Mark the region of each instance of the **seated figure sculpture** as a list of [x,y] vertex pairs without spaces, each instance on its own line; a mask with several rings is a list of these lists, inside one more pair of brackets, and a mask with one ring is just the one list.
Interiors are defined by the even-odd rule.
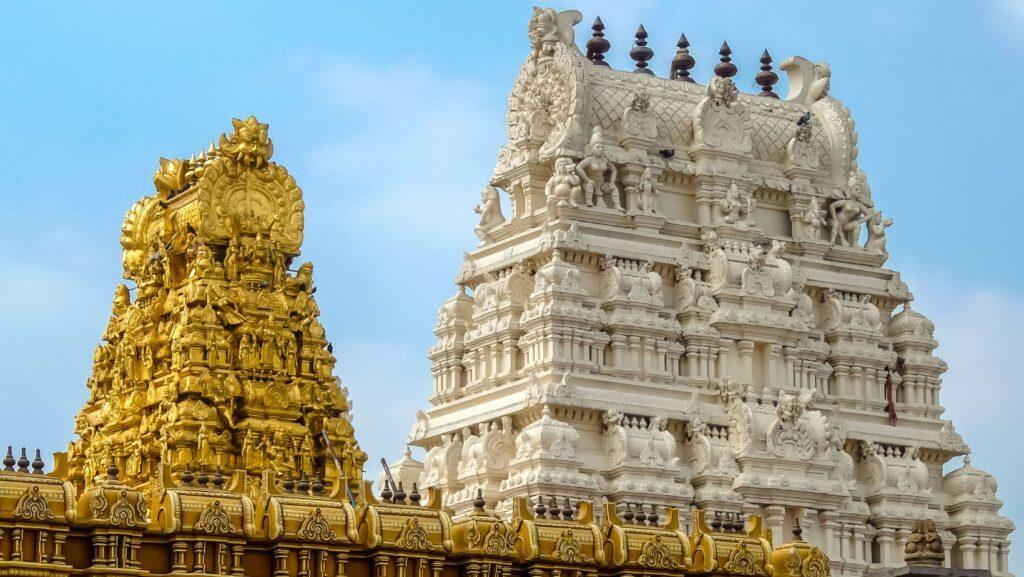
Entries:
[[576,167],[576,171],[582,181],[586,199],[587,206],[607,206],[606,195],[610,197],[611,208],[618,210],[623,210],[620,198],[620,193],[616,184],[617,172],[615,165],[606,157],[604,150],[604,145],[601,141],[601,127],[595,127],[590,142],[590,152]]

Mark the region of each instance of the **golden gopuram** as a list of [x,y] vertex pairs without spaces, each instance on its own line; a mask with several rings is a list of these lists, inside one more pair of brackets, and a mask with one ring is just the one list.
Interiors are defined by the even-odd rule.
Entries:
[[589,577],[620,575],[729,575],[753,577],[821,577],[830,574],[829,559],[800,538],[773,551],[771,533],[758,518],[696,510],[682,514],[677,508],[604,505],[598,516],[592,503],[545,497],[516,498],[511,518],[499,518],[479,495],[470,514],[455,517],[442,507],[439,490],[389,486],[377,497],[363,478],[364,455],[354,437],[346,392],[333,372],[336,360],[318,317],[312,263],[294,266],[302,244],[304,204],[301,191],[285,168],[271,161],[273,149],[267,126],[253,118],[233,121],[233,131],[188,160],[160,159],[153,195],[143,197],[128,211],[122,230],[124,276],[136,288],[116,287],[111,315],[95,353],[88,400],[76,418],[77,438],[46,473],[42,457],[8,449],[0,476],[0,576],[117,575],[243,575],[255,577],[511,577]]

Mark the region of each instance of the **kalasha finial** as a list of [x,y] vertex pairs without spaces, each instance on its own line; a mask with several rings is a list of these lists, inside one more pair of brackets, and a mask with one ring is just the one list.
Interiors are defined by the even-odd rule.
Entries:
[[194,482],[195,478],[190,468],[187,465],[181,475],[181,482],[186,485],[190,485]]
[[601,16],[597,16],[592,26],[593,34],[586,44],[587,52],[587,57],[593,64],[603,66],[609,66],[604,59],[604,55],[610,48],[610,42],[604,36],[604,32],[605,27],[600,17]]
[[31,465],[33,474],[43,474],[44,463],[41,457],[41,451],[37,448],[35,451],[35,456],[33,460]]
[[655,75],[649,68],[647,62],[653,58],[654,54],[653,50],[647,46],[647,41],[648,35],[642,23],[638,28],[635,34],[635,42],[629,54],[631,58],[636,62],[636,69],[632,72],[642,73],[650,75]]
[[630,524],[633,522],[635,515],[632,509],[631,503],[627,502],[625,510],[622,515],[622,520],[628,524]]
[[544,499],[543,496],[538,496],[534,509],[535,516],[538,518],[545,518],[547,510],[547,508],[544,503]]
[[635,518],[636,522],[641,525],[645,525],[647,520],[647,516],[645,508],[645,505],[641,503],[637,503],[637,512]]
[[17,462],[18,468],[18,472],[22,472],[25,473],[29,472],[29,468],[30,462],[27,456],[26,452],[26,448],[22,447],[21,450],[20,456]]
[[672,60],[670,68],[670,79],[679,80],[691,83],[695,82],[689,75],[691,70],[695,65],[695,60],[688,50],[690,44],[685,34],[681,34],[679,39],[676,44],[678,49]]
[[289,476],[282,482],[282,487],[286,492],[291,493],[294,491],[295,481],[293,477]]
[[554,519],[560,519],[561,511],[557,503],[557,497],[552,496],[550,499],[548,509],[549,515]]
[[778,76],[772,69],[771,64],[773,60],[766,48],[760,58],[761,65],[760,70],[755,76],[755,82],[762,87],[759,96],[779,99],[779,97],[773,90],[773,86],[778,80]]
[[8,446],[6,455],[4,459],[3,458],[4,471],[14,471],[14,465],[17,463],[13,455],[13,446]]
[[225,483],[225,479],[223,475],[222,470],[220,466],[218,466],[212,479],[212,483],[216,489],[221,489]]
[[311,489],[314,495],[318,495],[322,494],[325,488],[324,482],[319,475],[316,475],[311,485]]
[[110,480],[117,480],[119,475],[119,470],[116,464],[112,462],[107,468],[106,471],[107,475]]
[[482,493],[482,488],[477,488],[477,494],[473,502],[474,508],[479,512],[484,512],[486,503]]
[[799,519],[794,519],[794,526],[792,531],[795,541],[803,541],[802,536],[803,530],[800,523]]
[[421,500],[421,495],[418,489],[418,482],[413,482],[412,490],[409,495],[409,501],[413,506],[418,506]]
[[397,490],[395,494],[395,502],[404,504],[406,501],[407,494],[404,489],[402,481],[399,481]]
[[724,78],[730,78],[737,74],[737,67],[732,63],[731,58],[732,51],[727,42],[724,41],[720,49],[719,53],[721,57],[719,63],[715,66],[714,71],[715,75]]
[[383,490],[381,492],[381,497],[384,502],[390,502],[394,494],[391,488],[390,482],[385,481]]

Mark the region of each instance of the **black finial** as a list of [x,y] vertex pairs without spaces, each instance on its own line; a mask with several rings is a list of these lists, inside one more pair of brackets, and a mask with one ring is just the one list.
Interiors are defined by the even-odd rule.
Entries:
[[715,66],[714,71],[715,75],[724,78],[730,78],[737,73],[737,67],[731,61],[731,56],[732,52],[727,42],[723,42],[719,52],[721,57],[719,63]]
[[593,34],[586,44],[587,52],[587,57],[593,64],[603,66],[609,66],[604,59],[604,55],[610,48],[610,42],[604,36],[603,30],[606,29],[599,15],[597,16],[592,26]]
[[296,486],[297,490],[301,493],[308,493],[310,488],[310,483],[308,479],[305,471],[302,471],[300,477]]
[[110,480],[117,480],[119,475],[119,469],[115,463],[113,462],[107,467],[106,471],[107,475]]
[[412,505],[418,506],[421,500],[421,495],[418,490],[418,483],[414,481],[413,485],[412,490],[409,495],[409,500]]
[[534,511],[536,518],[545,518],[547,510],[542,496],[538,496],[536,506],[535,504]]
[[716,511],[714,516],[711,522],[711,527],[714,532],[720,532],[722,527],[722,523],[721,512]]
[[641,502],[637,504],[636,522],[641,525],[645,525],[647,520],[647,516],[646,512],[645,507]]
[[314,495],[319,495],[323,493],[325,486],[322,480],[318,474],[314,479],[311,485],[311,489]]
[[626,504],[626,508],[622,515],[622,520],[627,523],[630,524],[634,521],[634,513],[631,505],[628,501]]
[[746,528],[745,518],[742,512],[737,512],[736,517],[736,528],[737,532],[744,532]]
[[406,501],[407,494],[404,489],[402,481],[399,481],[397,490],[395,494],[395,502],[404,504]]
[[803,530],[801,526],[798,517],[794,521],[794,526],[792,531],[795,541],[803,541],[802,536]]
[[189,467],[186,467],[181,476],[181,482],[186,485],[191,485],[195,479],[193,474]]
[[44,463],[41,457],[41,451],[37,448],[35,451],[35,457],[33,460],[31,465],[33,474],[43,474]]
[[22,472],[26,473],[29,472],[29,468],[30,462],[28,458],[27,459],[26,449],[23,447],[19,458],[17,462],[18,468],[18,472]]
[[657,505],[652,505],[651,513],[648,514],[647,518],[651,526],[657,526],[658,524],[659,516],[658,512]]
[[215,471],[212,481],[213,486],[218,489],[222,488],[225,482],[225,478],[224,477],[220,466],[218,466]]
[[484,512],[484,510],[486,503],[482,493],[482,489],[478,488],[476,497],[473,502],[474,508],[479,512]]
[[381,497],[384,502],[390,502],[393,496],[393,494],[390,483],[385,479],[383,491],[382,489],[381,493]]
[[557,503],[557,498],[553,496],[550,499],[548,509],[551,518],[556,519],[556,520],[560,518],[561,511]]
[[650,75],[655,75],[648,67],[647,62],[653,58],[654,54],[653,50],[647,46],[647,41],[648,35],[642,23],[638,28],[635,34],[635,42],[628,55],[636,62],[636,69],[632,72],[642,73]]
[[3,458],[4,471],[14,471],[14,465],[17,463],[13,455],[13,446],[8,446],[6,455],[4,459]]
[[773,86],[778,80],[778,76],[772,69],[771,64],[773,60],[767,50],[764,51],[760,58],[761,65],[760,70],[755,76],[755,82],[762,87],[759,96],[779,99],[779,97],[773,90]]
[[670,68],[670,78],[676,80],[692,83],[695,81],[689,76],[691,70],[695,65],[695,60],[688,50],[690,44],[685,34],[681,34],[677,44],[678,50],[672,60]]
[[201,465],[199,471],[196,481],[198,486],[203,487],[207,487],[209,483],[210,479],[206,469],[205,465]]
[[295,481],[293,477],[290,476],[284,480],[282,484],[282,487],[286,492],[291,493],[294,491],[295,485]]
[[569,520],[573,520],[575,517],[575,511],[568,497],[563,498],[562,514],[564,519]]

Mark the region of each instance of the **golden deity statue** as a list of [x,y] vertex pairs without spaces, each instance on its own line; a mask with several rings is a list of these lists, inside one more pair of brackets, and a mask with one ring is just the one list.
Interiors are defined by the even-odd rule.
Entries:
[[[245,471],[253,486],[266,469],[280,476],[318,478],[330,483],[344,476],[352,490],[358,490],[365,456],[354,439],[346,393],[334,375],[335,358],[318,316],[311,262],[289,271],[302,246],[304,209],[301,191],[285,168],[270,161],[273,149],[266,125],[253,118],[233,121],[234,131],[189,160],[163,159],[154,177],[155,195],[143,197],[128,211],[122,230],[124,276],[135,288],[120,284],[115,290],[111,316],[95,354],[89,399],[76,418],[77,440],[70,444],[67,459],[68,479],[80,489],[90,486],[115,464],[127,484],[144,490],[157,476],[161,463],[177,478],[186,471]],[[332,456],[340,459],[340,474]]]

